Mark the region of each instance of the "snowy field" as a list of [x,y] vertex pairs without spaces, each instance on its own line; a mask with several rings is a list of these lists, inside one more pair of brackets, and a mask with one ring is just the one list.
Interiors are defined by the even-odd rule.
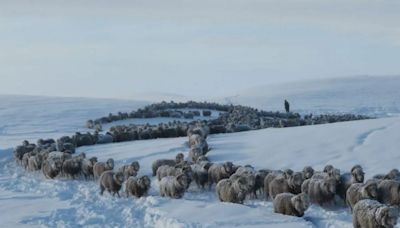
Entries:
[[[39,173],[28,173],[16,166],[12,158],[12,148],[26,138],[35,142],[39,137],[58,137],[62,135],[70,135],[76,131],[84,131],[85,120],[106,115],[110,112],[129,111],[143,106],[146,102],[88,99],[0,96],[0,220],[3,227],[43,226],[48,227],[217,227],[351,227],[351,215],[347,209],[338,209],[326,210],[312,205],[303,218],[297,218],[274,214],[272,203],[261,200],[247,200],[244,205],[220,203],[214,191],[200,191],[193,185],[181,200],[173,200],[160,197],[157,182],[153,177],[150,196],[141,199],[127,198],[114,198],[107,194],[100,196],[98,186],[93,182],[62,180],[47,180]],[[256,169],[267,168],[274,169],[289,168],[300,170],[307,164],[319,169],[329,163],[347,172],[354,164],[361,164],[365,169],[367,178],[378,173],[385,173],[392,168],[399,168],[400,154],[400,117],[387,118],[313,126],[279,129],[267,129],[241,133],[214,135],[209,137],[208,142],[212,149],[209,153],[209,158],[214,162],[231,161],[240,165],[252,164]],[[78,148],[78,152],[85,152],[89,156],[96,155],[101,161],[111,157],[115,159],[116,167],[134,160],[139,160],[141,165],[140,175],[151,175],[150,163],[159,158],[173,158],[178,152],[188,153],[186,138],[174,138],[131,142]],[[394,104],[382,102],[381,106],[389,107]],[[391,109],[390,114],[394,116],[395,109]],[[309,111],[319,111],[310,107]]]

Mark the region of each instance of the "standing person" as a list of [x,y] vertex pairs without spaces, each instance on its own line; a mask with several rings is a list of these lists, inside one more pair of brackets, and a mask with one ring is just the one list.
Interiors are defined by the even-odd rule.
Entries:
[[284,105],[285,107],[286,112],[289,113],[290,111],[290,106],[289,102],[285,99]]

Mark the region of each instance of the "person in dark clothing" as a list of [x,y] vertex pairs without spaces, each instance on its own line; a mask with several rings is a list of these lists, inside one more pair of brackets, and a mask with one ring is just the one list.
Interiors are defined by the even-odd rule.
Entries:
[[286,100],[285,100],[284,104],[286,112],[289,113],[290,111],[290,105],[288,101]]

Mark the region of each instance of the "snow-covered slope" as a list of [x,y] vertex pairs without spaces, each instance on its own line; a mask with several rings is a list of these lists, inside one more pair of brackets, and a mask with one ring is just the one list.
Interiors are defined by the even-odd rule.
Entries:
[[[27,173],[16,166],[12,159],[11,147],[25,139],[35,139],[42,136],[53,137],[74,132],[82,126],[86,119],[104,115],[110,111],[129,110],[141,104],[136,102],[108,100],[8,97],[2,97],[0,104],[0,118],[1,122],[0,141],[0,219],[4,227],[25,226],[55,226],[78,227],[83,226],[130,227],[351,227],[351,215],[347,209],[327,210],[312,206],[303,219],[273,214],[272,202],[256,201],[246,201],[244,205],[238,205],[219,202],[214,191],[203,192],[192,186],[182,200],[165,199],[159,196],[158,183],[153,179],[149,197],[140,199],[114,198],[106,194],[100,197],[98,187],[94,182],[62,180],[45,180],[40,173]],[[347,171],[354,164],[363,164],[368,177],[398,167],[400,142],[400,117],[323,125],[280,129],[271,129],[224,135],[212,135],[208,140],[212,149],[209,154],[211,161],[218,162],[229,160],[241,165],[250,164],[258,168],[291,168],[297,170],[308,164],[318,169],[329,163]],[[101,161],[111,157],[116,160],[116,166],[138,159],[141,165],[140,175],[149,175],[151,162],[158,158],[169,158],[180,152],[187,154],[186,138],[176,138],[103,145],[79,148],[79,152],[86,152],[88,156],[97,155]]]
[[400,114],[400,76],[384,76],[380,77],[364,76],[359,77],[339,78],[326,80],[314,80],[288,83],[276,85],[262,86],[243,91],[231,97],[225,98],[226,102],[238,103],[256,107],[267,110],[283,110],[283,100],[288,99],[291,104],[292,110],[300,113],[349,112],[377,116],[391,116]]

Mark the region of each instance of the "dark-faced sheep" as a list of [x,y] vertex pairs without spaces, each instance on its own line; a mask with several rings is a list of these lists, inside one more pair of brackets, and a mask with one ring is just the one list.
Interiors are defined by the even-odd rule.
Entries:
[[274,206],[274,212],[286,215],[293,216],[301,217],[304,216],[305,211],[309,208],[310,203],[308,195],[304,193],[298,194],[300,195],[296,195],[289,193],[281,193],[276,196],[273,202]]
[[128,165],[125,165],[119,168],[119,171],[123,173],[124,175],[125,180],[126,180],[130,177],[136,177],[139,171],[140,167],[140,165],[138,161],[135,161]]
[[323,206],[331,204],[334,202],[336,191],[336,187],[337,183],[335,179],[330,177],[329,178],[321,179],[310,179],[309,183],[308,184],[308,191],[307,191],[310,198],[310,202],[313,203]]
[[106,161],[108,162],[98,162],[93,166],[93,170],[94,178],[97,179],[101,176],[103,172],[108,171],[109,171],[113,170],[114,166],[114,160],[111,158]]
[[393,228],[397,224],[398,214],[398,209],[384,205],[374,200],[365,199],[367,200],[362,200],[357,203],[354,208],[353,213],[353,226],[356,228]]
[[105,190],[106,190],[111,194],[114,196],[116,193],[120,198],[119,192],[121,188],[124,178],[123,173],[119,172],[115,173],[112,171],[106,171],[101,174],[99,182],[100,186],[100,193],[102,196]]
[[355,205],[355,204],[361,200],[365,199],[378,200],[378,186],[376,182],[374,181],[368,181],[368,182],[364,184],[360,183],[356,183],[351,185],[348,189],[346,193],[346,202],[352,211]]
[[165,165],[174,166],[183,162],[184,160],[184,155],[182,153],[178,153],[175,158],[175,160],[169,159],[160,159],[153,162],[152,166],[152,170],[153,176],[156,176],[158,168],[161,166]]
[[350,173],[345,173],[341,175],[341,177],[340,182],[338,186],[337,193],[343,200],[346,200],[346,194],[347,190],[352,184],[357,183],[363,183],[364,181],[364,172],[361,166],[357,165],[352,168]]
[[275,178],[273,180],[269,185],[269,196],[274,200],[275,196],[281,193],[288,193],[297,194],[301,193],[301,187],[303,183],[303,175],[301,172],[297,172],[292,175],[288,176],[283,174],[279,175]]
[[62,174],[67,177],[74,178],[76,178],[82,174],[82,162],[86,156],[84,153],[80,154],[80,155],[64,161],[62,167]]
[[304,166],[303,172],[303,176],[305,180],[312,178],[312,177],[314,174],[314,169],[310,166],[306,166],[305,168]]
[[214,164],[209,168],[208,173],[208,177],[210,185],[214,183],[217,183],[223,179],[229,178],[234,172],[234,166],[232,162],[226,162],[222,164]]
[[202,162],[191,165],[191,166],[193,173],[193,179],[199,188],[204,189],[205,187],[208,183],[208,171],[212,164],[213,163],[207,162]]
[[264,192],[264,181],[266,177],[266,176],[272,171],[267,169],[261,169],[263,170],[258,170],[255,175],[255,188],[256,198],[258,194],[263,194]]
[[169,197],[177,199],[182,198],[186,190],[186,188],[188,184],[186,175],[182,174],[181,175],[174,177],[176,176],[169,176],[162,178],[159,184],[160,189],[160,193],[162,197]]
[[86,180],[90,179],[94,179],[93,167],[98,161],[97,157],[93,157],[89,159],[84,159],[81,164],[83,166],[81,167],[82,173],[83,175]]
[[233,180],[229,179],[224,179],[218,182],[216,189],[217,194],[221,202],[225,202],[236,203],[242,204],[245,198],[248,191],[248,187],[247,181],[245,177],[240,177],[239,175],[239,178]]
[[151,183],[150,179],[148,176],[144,176],[140,177],[141,178],[131,176],[131,177],[128,178],[125,185],[125,189],[127,197],[132,196],[138,197],[139,198],[143,196],[147,195],[149,188],[150,190]]
[[384,180],[379,183],[378,188],[378,198],[379,202],[390,205],[394,205],[399,206],[400,204],[400,182],[393,180]]

